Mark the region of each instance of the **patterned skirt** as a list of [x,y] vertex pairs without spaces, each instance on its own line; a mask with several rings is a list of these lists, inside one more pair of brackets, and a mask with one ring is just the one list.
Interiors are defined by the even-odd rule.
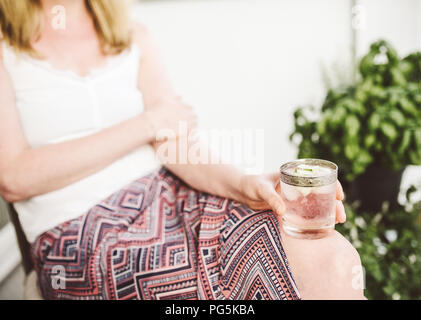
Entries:
[[226,299],[240,300],[263,299],[300,299],[282,244],[279,223],[272,211],[256,212],[237,202],[194,190],[163,168],[158,171],[139,179],[101,202],[80,217],[57,226],[38,237],[31,249],[41,293],[45,299]]

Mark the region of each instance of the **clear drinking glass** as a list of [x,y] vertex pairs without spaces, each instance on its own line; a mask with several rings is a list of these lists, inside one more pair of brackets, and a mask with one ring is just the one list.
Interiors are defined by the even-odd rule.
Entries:
[[326,236],[334,230],[336,215],[336,194],[338,170],[337,165],[329,161],[317,159],[302,159],[290,162],[281,166],[280,172],[281,194],[286,205],[286,211],[282,218],[282,225],[285,232],[290,235],[297,238],[312,239],[318,239]]

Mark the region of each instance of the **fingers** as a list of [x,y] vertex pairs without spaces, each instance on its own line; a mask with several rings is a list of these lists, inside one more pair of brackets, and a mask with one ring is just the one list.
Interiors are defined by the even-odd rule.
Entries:
[[346,217],[345,208],[341,200],[336,200],[336,223],[343,223],[346,221]]
[[267,203],[270,206],[274,212],[280,216],[284,214],[286,207],[284,202],[281,197],[273,187],[268,185],[260,189],[261,196]]
[[344,200],[344,192],[341,184],[338,180],[337,185],[336,192],[336,196],[337,200],[341,200],[340,201]]
[[278,180],[275,185],[275,190],[279,196],[280,194],[281,196],[281,187],[280,180]]
[[342,186],[338,180],[337,186],[336,193],[337,204],[336,202],[336,223],[344,223],[346,220],[346,214],[344,206],[342,202],[343,199],[344,201],[344,192]]
[[280,174],[277,172],[273,173],[266,174],[268,175],[266,176],[270,179],[269,180],[274,182],[275,183],[279,183],[280,179]]

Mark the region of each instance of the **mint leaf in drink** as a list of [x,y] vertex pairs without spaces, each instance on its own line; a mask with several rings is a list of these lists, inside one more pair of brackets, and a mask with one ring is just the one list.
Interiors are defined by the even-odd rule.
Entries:
[[294,173],[294,174],[298,176],[311,177],[322,175],[326,173],[329,173],[329,170],[320,166],[314,165],[300,164],[295,168]]

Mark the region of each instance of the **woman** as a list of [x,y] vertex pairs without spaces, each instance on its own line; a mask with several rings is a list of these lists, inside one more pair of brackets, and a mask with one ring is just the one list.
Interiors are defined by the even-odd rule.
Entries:
[[[192,130],[196,125],[196,115],[172,91],[156,46],[145,26],[129,26],[124,2],[119,0],[0,0],[0,19],[2,35],[2,48],[0,74],[0,187],[3,198],[14,204],[32,249],[40,289],[46,299],[267,299],[363,298],[362,290],[352,288],[352,267],[360,265],[358,254],[346,240],[337,233],[318,241],[295,240],[282,234],[278,220],[285,208],[275,187],[276,175],[247,176],[233,166],[180,163],[167,163],[160,169],[154,153],[163,143],[176,145],[183,136],[167,141],[156,141],[157,134],[164,129],[176,132],[181,120]],[[337,223],[345,221],[341,189],[338,185]],[[54,278],[57,270],[61,271],[59,283]]]

